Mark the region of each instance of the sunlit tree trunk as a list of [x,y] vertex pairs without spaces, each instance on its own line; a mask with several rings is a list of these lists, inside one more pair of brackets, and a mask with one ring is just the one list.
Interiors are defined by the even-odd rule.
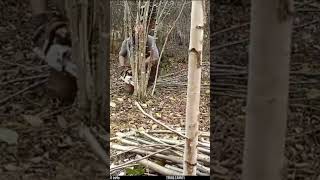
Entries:
[[187,100],[186,115],[186,136],[187,136],[184,154],[184,165],[183,170],[184,175],[196,175],[197,154],[198,136],[198,130],[200,113],[199,109],[200,99],[201,75],[201,71],[202,53],[203,45],[204,23],[204,2],[200,0],[198,1],[192,1],[191,17],[190,40],[189,51],[188,74]]

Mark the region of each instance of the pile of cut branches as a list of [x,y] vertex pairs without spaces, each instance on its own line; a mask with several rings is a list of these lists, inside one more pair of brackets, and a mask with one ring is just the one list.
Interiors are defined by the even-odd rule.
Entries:
[[[144,111],[138,102],[134,102],[142,113],[166,129],[167,130],[146,130],[142,129],[136,130],[132,130],[126,133],[116,133],[116,137],[111,138],[110,148],[120,153],[111,156],[111,161],[115,161],[115,157],[125,154],[131,154],[135,155],[135,159],[116,165],[111,165],[110,170],[110,174],[113,175],[123,169],[129,167],[135,166],[137,163],[148,168],[148,171],[162,175],[183,175],[183,166],[184,146],[186,137],[184,129],[174,129],[156,119],[152,116]],[[197,175],[204,176],[210,176],[210,144],[209,140],[210,136],[210,132],[199,132],[198,148],[198,152]]]
[[[178,133],[184,135],[184,131],[180,130],[175,133],[169,130],[149,130],[143,131],[137,130],[133,130],[126,133],[117,133],[116,137],[111,138],[110,148],[117,151],[121,151],[121,152],[111,156],[111,158],[127,153],[132,153],[136,154],[135,159],[123,163],[115,166],[110,166],[111,174],[115,173],[123,168],[133,166],[138,163],[148,168],[150,172],[162,175],[182,175],[183,171],[183,155],[185,142],[184,137],[175,134]],[[198,148],[198,152],[197,175],[202,176],[210,176],[210,153],[209,132],[200,132]]]

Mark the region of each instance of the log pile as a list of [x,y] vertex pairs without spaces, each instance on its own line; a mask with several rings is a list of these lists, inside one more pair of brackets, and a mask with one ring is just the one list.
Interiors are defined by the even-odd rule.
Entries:
[[[111,142],[110,146],[111,150],[115,150],[120,153],[111,156],[111,159],[121,155],[129,153],[136,155],[135,159],[116,165],[111,165],[110,170],[111,175],[113,175],[123,168],[132,166],[137,163],[148,168],[150,172],[160,175],[182,175],[183,169],[183,155],[185,140],[177,133],[184,135],[184,131],[180,130],[175,133],[170,130],[148,130],[144,131],[138,130],[133,130],[126,133],[117,133],[116,137],[110,138]],[[197,175],[200,176],[210,176],[210,144],[209,139],[210,137],[209,132],[201,132],[199,137],[198,152]]]
[[[122,169],[133,167],[137,164],[144,166],[149,173],[144,173],[149,176],[154,175],[183,175],[183,167],[184,145],[187,137],[185,134],[185,130],[181,128],[175,129],[158,120],[144,110],[141,106],[139,102],[135,101],[135,104],[142,113],[156,123],[166,129],[164,130],[149,128],[152,130],[146,130],[142,128],[137,129],[132,129],[128,132],[124,133],[119,132],[115,133],[115,137],[110,138],[111,162],[115,162],[110,165],[110,175],[112,176],[125,175]],[[199,176],[210,176],[210,144],[209,140],[210,136],[210,132],[201,132],[200,130],[198,143],[197,174]],[[123,157],[132,157],[133,154],[134,159],[118,162]],[[224,168],[217,166],[218,171],[225,173]]]

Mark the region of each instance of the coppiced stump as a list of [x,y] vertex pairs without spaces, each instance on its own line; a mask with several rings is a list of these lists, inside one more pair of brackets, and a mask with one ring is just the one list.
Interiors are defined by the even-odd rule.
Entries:
[[203,45],[204,23],[204,2],[200,0],[198,1],[192,1],[191,18],[190,41],[189,47],[188,76],[187,98],[186,117],[186,136],[187,136],[184,155],[183,175],[196,175],[197,154],[198,136],[198,130],[200,113],[199,109],[200,99],[201,75],[201,71],[202,53]]
[[277,180],[286,179],[284,172],[284,151],[286,128],[288,101],[289,73],[290,49],[291,40],[293,3],[291,0],[274,0],[270,1],[260,0],[252,0],[251,15],[250,50],[247,107],[245,139],[244,162],[242,180]]
[[[130,7],[128,1],[124,1],[125,11],[124,16],[124,22],[129,24],[126,25],[126,33],[130,38],[135,40],[136,43],[130,47],[130,62],[133,75],[134,85],[134,95],[140,100],[144,100],[147,96],[147,88],[151,67],[148,67],[145,62],[146,52],[146,44],[148,37],[148,28],[150,23],[149,10],[151,4],[149,0],[145,1],[138,0],[137,7],[136,16],[134,22],[132,19],[133,15],[130,13],[132,12]],[[144,30],[141,34],[132,34],[133,30],[132,27],[140,23],[142,23]],[[130,23],[135,22],[135,25]]]

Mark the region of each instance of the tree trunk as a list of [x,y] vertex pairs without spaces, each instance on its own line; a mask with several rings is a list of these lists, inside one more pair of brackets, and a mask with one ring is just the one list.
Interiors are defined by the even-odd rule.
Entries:
[[106,3],[104,0],[94,0],[90,1],[86,0],[68,0],[66,2],[70,23],[72,39],[72,61],[77,63],[78,71],[78,90],[79,88],[78,96],[79,112],[88,118],[92,123],[96,123],[97,119],[101,123],[105,123],[106,109],[106,94],[107,89],[106,85],[107,81],[107,71],[106,73],[107,64],[108,46],[109,36],[107,35],[109,23],[107,19],[108,8],[109,2]]
[[259,0],[252,0],[251,21],[250,50],[248,88],[246,125],[245,138],[244,161],[243,180],[278,180],[282,179],[284,162],[284,148],[286,129],[288,101],[289,69],[292,19],[292,0],[275,0],[271,1]]
[[200,113],[199,111],[200,97],[201,75],[201,68],[202,54],[203,44],[204,22],[204,5],[203,1],[192,1],[191,17],[190,40],[189,52],[188,73],[187,101],[186,114],[186,136],[187,136],[184,154],[184,175],[196,175],[197,154],[198,134],[198,129]]

